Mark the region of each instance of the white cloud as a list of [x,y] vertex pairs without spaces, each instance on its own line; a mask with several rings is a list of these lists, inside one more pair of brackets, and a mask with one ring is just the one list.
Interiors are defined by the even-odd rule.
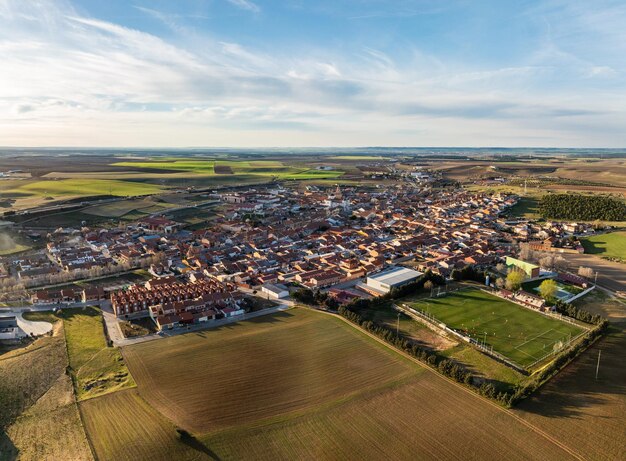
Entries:
[[247,10],[255,13],[259,13],[260,11],[260,7],[256,4],[249,0],[227,0],[228,2],[237,7],[241,9]]
[[586,93],[539,85],[544,79],[558,79],[563,68],[576,70],[578,77],[590,81],[618,80],[619,68],[578,59],[556,47],[547,47],[520,65],[495,68],[444,62],[411,49],[404,61],[385,51],[364,47],[353,55],[332,50],[303,50],[297,55],[275,50],[270,54],[237,43],[204,37],[170,42],[148,33],[78,14],[69,4],[51,1],[0,0],[0,15],[4,27],[0,28],[0,143],[7,145],[82,145],[155,146],[230,145],[234,146],[369,145],[613,145],[626,144],[624,90],[592,89]]

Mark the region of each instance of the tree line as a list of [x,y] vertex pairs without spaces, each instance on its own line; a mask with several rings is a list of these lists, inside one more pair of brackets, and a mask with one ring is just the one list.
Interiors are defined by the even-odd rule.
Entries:
[[[498,390],[492,383],[479,379],[461,364],[434,351],[428,350],[419,346],[407,338],[384,325],[363,318],[356,310],[364,308],[368,304],[382,301],[358,299],[346,305],[338,307],[338,313],[346,319],[380,338],[389,344],[401,350],[444,375],[463,385],[471,388],[476,392],[505,406],[511,407],[530,395],[590,345],[608,328],[608,322],[601,318],[597,320],[597,326],[591,330],[574,346],[558,354],[553,361],[536,375],[521,385],[503,390]],[[578,309],[580,317],[584,317],[583,311]]]
[[562,194],[556,194],[552,195],[544,195],[541,200],[540,207],[540,213],[544,218],[591,221],[595,220],[614,221],[622,221],[626,220],[626,204],[620,200],[608,196],[598,195]]

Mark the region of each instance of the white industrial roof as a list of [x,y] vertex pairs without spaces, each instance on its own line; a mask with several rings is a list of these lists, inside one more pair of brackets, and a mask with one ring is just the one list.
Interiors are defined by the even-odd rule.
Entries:
[[416,278],[423,274],[422,272],[416,271],[412,269],[403,267],[395,267],[391,269],[369,277],[370,279],[392,286],[404,283],[411,280]]

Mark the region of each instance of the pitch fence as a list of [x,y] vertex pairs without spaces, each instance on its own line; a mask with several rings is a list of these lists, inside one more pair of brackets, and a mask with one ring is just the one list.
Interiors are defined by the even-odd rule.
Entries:
[[435,331],[448,333],[471,345],[483,353],[489,356],[495,360],[508,366],[523,374],[528,375],[528,370],[512,361],[505,356],[493,350],[492,346],[488,346],[467,335],[448,327],[446,324],[440,322],[432,315],[414,308],[406,304],[399,305],[395,304],[392,306],[397,310],[404,313],[421,322]]

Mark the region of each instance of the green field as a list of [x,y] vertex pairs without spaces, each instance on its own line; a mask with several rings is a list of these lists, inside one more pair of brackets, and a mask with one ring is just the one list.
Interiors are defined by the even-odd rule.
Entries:
[[408,304],[432,316],[449,327],[466,333],[481,343],[486,342],[487,346],[523,367],[530,365],[553,350],[555,343],[567,341],[569,337],[574,337],[583,331],[580,327],[545,316],[498,297],[477,289],[465,289],[442,297],[410,302]]
[[82,309],[65,309],[61,315],[64,324],[70,368],[74,381],[76,393],[78,400],[86,399],[135,385],[117,348],[107,347],[103,331],[103,322],[101,311],[93,306]]
[[162,190],[162,186],[151,184],[144,184],[135,182],[110,179],[65,179],[61,180],[53,180],[30,182],[24,184],[8,192],[9,194],[12,192],[36,196],[58,197],[61,196],[97,196],[102,195],[129,196],[155,194]]
[[[332,179],[342,175],[344,171],[334,170],[329,171],[312,169],[308,167],[298,167],[286,165],[279,161],[267,160],[242,161],[238,160],[212,160],[208,161],[179,159],[172,161],[118,162],[111,165],[115,166],[152,169],[168,171],[186,172],[201,176],[214,176],[219,179],[230,176],[253,177],[262,177],[289,180]],[[216,174],[215,167],[227,167],[232,173]]]
[[175,160],[173,161],[163,161],[129,162],[120,162],[114,163],[111,165],[122,167],[145,168],[160,170],[182,171],[187,172],[199,173],[211,175],[214,174],[214,168],[215,162],[212,160]]
[[592,236],[581,240],[586,253],[593,254],[597,254],[601,256],[622,260],[626,260],[626,231],[622,231],[618,232],[615,232]]
[[[570,459],[566,452],[520,423],[503,410],[421,366],[363,333],[352,325],[335,316],[298,308],[286,312],[207,331],[143,343],[124,348],[124,355],[137,382],[139,396],[178,426],[193,432],[194,450],[171,456],[175,441],[165,419],[160,419],[131,389],[82,402],[81,409],[88,432],[91,436],[99,459],[188,459],[193,456],[210,459],[463,459],[472,452],[472,459]],[[122,435],[112,432],[119,427]]]

